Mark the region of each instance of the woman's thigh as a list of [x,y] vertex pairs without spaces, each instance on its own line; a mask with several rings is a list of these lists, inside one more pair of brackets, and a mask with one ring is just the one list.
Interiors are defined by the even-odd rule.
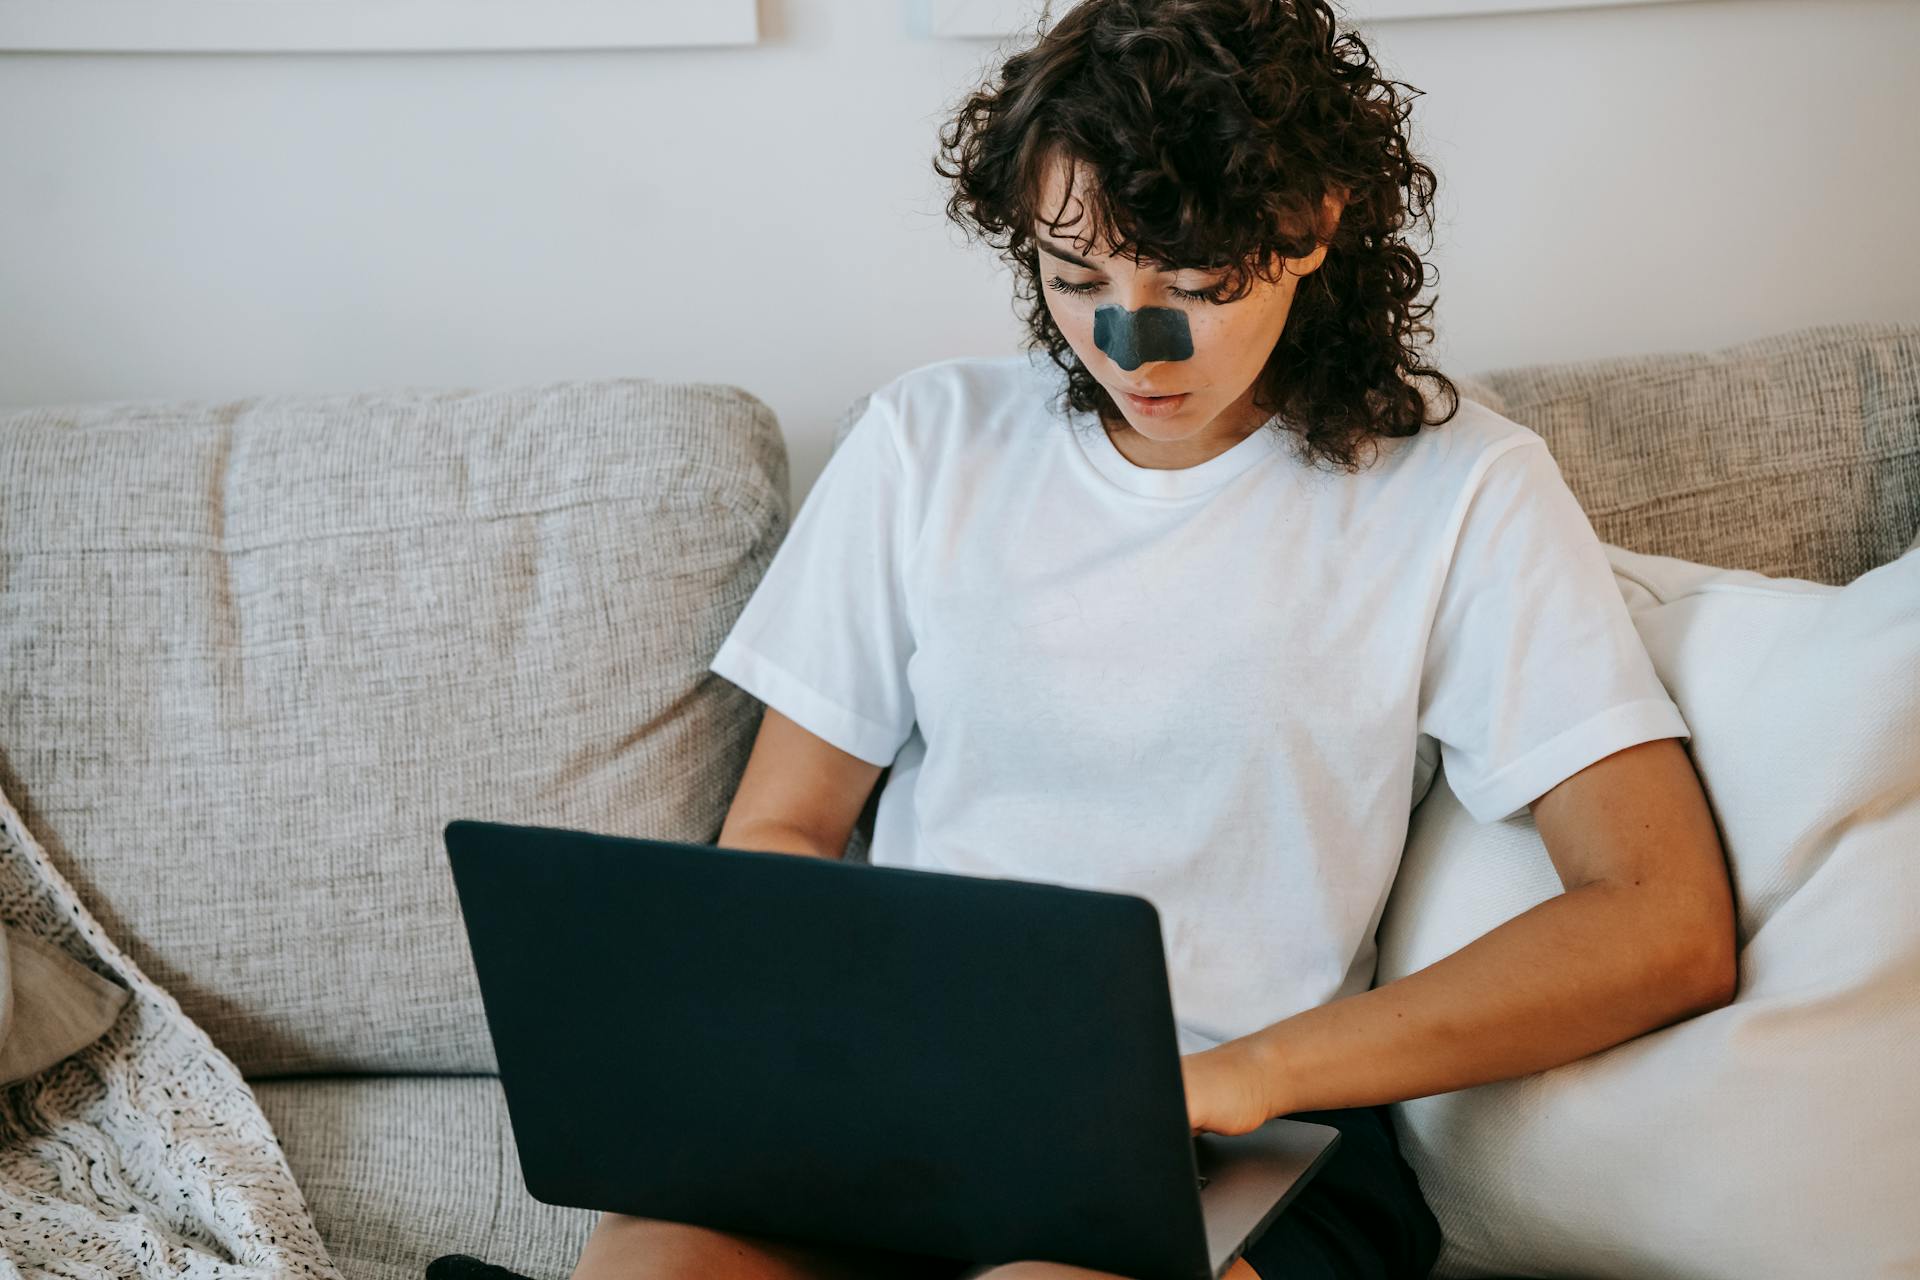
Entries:
[[1420,1192],[1416,1176],[1399,1152],[1387,1107],[1295,1112],[1287,1118],[1331,1125],[1341,1130],[1342,1139],[1330,1159],[1277,1218],[1245,1251],[1246,1260],[1264,1280],[1426,1280],[1442,1246],[1439,1225]]

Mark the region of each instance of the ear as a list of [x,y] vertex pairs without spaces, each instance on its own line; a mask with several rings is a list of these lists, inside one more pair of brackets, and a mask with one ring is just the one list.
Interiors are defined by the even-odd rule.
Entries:
[[1319,268],[1327,254],[1330,242],[1337,228],[1350,192],[1346,187],[1336,187],[1323,195],[1321,221],[1315,232],[1320,245],[1306,257],[1288,260],[1287,271],[1297,276],[1304,276]]
[[1323,241],[1331,240],[1336,231],[1345,206],[1351,194],[1350,189],[1342,186],[1336,186],[1323,195],[1323,221],[1319,231],[1319,238]]

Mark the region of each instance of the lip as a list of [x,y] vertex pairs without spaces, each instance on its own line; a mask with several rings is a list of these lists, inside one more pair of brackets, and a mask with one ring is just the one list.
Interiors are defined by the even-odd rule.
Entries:
[[1122,394],[1134,410],[1151,416],[1167,415],[1178,411],[1183,405],[1189,393],[1176,393],[1153,397],[1145,397],[1123,390]]

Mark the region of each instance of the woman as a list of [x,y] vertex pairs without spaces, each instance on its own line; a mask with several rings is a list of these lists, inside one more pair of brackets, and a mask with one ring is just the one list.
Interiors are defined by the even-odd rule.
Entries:
[[[1027,353],[929,364],[883,386],[833,455],[711,667],[767,707],[719,844],[837,858],[883,769],[872,862],[1108,888],[1149,897],[1161,914],[1192,1128],[1234,1135],[1286,1114],[1340,1127],[1337,1155],[1233,1267],[1230,1278],[1427,1276],[1440,1232],[1397,1145],[1385,1103],[1545,1069],[1727,1000],[1732,984],[1732,905],[1710,815],[1680,740],[1688,731],[1641,647],[1598,541],[1538,435],[1467,399],[1416,356],[1423,264],[1399,233],[1431,200],[1434,174],[1410,157],[1394,90],[1322,0],[1084,0],[965,101],[940,140],[953,218],[1006,255],[1031,334]],[[1570,890],[1421,973],[1373,990],[1375,931],[1416,804],[1440,759],[1466,808],[1484,822],[1531,810]],[[773,1240],[607,1213],[582,1252],[574,1277],[1095,1276],[1039,1260],[991,1266]]]

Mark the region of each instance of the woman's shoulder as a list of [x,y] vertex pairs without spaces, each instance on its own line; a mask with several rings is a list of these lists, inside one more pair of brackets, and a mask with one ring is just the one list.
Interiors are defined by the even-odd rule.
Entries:
[[875,390],[874,396],[900,408],[911,407],[922,412],[935,414],[1010,409],[1028,413],[1041,404],[1052,389],[1042,366],[1027,353],[1004,355],[983,355],[952,357],[930,362],[905,371]]
[[874,388],[862,416],[879,419],[878,429],[891,436],[905,458],[930,462],[961,449],[976,452],[988,442],[1006,444],[1017,438],[1033,438],[1036,424],[1051,420],[1057,408],[1052,399],[1054,388],[1046,373],[1026,354],[954,357],[919,365]]
[[1455,411],[1445,422],[1429,423],[1412,436],[1379,439],[1382,447],[1376,463],[1383,477],[1391,472],[1420,472],[1428,484],[1438,484],[1449,478],[1463,486],[1472,484],[1496,458],[1512,449],[1529,446],[1545,447],[1545,441],[1538,433],[1482,402],[1462,394]]

